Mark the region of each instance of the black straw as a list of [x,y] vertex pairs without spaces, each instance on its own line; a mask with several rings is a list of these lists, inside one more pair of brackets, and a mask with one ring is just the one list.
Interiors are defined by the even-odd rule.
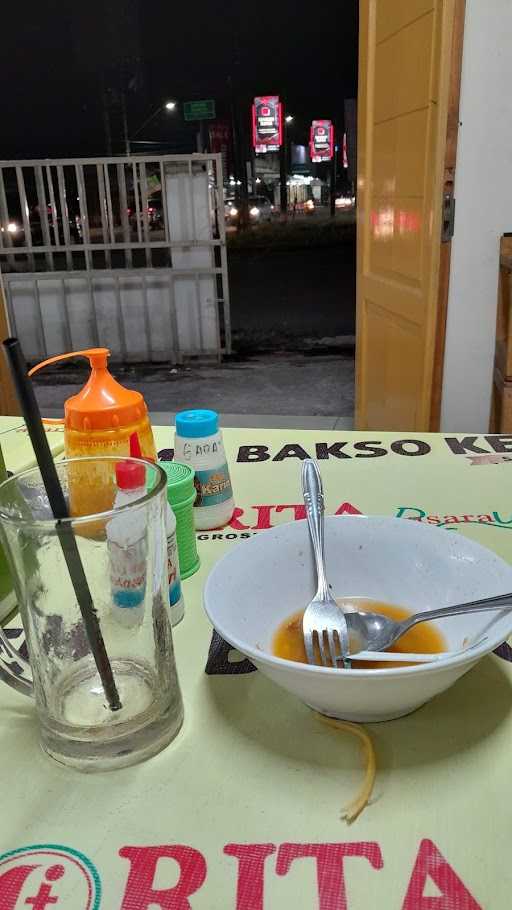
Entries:
[[115,712],[122,707],[101,631],[98,616],[93,602],[71,523],[61,520],[70,518],[66,502],[49,446],[31,381],[27,374],[27,367],[19,340],[15,338],[9,338],[3,342],[17,394],[51,508],[57,521],[56,528],[75,594],[82,616],[89,644],[103,687],[110,709]]

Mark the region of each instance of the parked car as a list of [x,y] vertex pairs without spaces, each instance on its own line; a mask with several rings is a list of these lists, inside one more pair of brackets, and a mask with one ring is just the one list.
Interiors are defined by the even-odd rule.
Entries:
[[265,221],[270,222],[272,219],[272,212],[273,210],[271,204],[267,198],[262,196],[249,196],[249,214],[251,221],[257,222],[261,222]]
[[346,197],[342,195],[338,195],[335,200],[335,208],[345,209],[352,208],[354,205],[355,201],[354,197]]
[[[12,247],[23,247],[26,243],[24,224],[18,208],[18,212],[5,223],[0,223],[0,232],[9,234]],[[45,244],[45,238],[39,205],[35,205],[29,208],[29,215],[30,237],[32,246],[40,246]],[[61,216],[58,214],[54,216],[52,206],[48,205],[47,210],[47,222],[50,235],[50,247],[55,245],[55,233],[57,233],[59,244],[65,244],[65,239]],[[68,216],[69,234],[72,243],[81,243],[83,239],[80,215],[70,212]],[[10,211],[16,211],[16,206],[11,204]],[[7,246],[5,240],[2,246]]]
[[[158,230],[164,228],[164,220],[161,193],[159,193],[148,200],[147,216],[149,230]],[[131,229],[137,230],[137,216],[135,204],[132,200],[128,212]],[[144,220],[142,211],[139,211],[139,220],[142,227]]]
[[[249,218],[251,223],[271,222],[272,218],[273,207],[268,199],[264,196],[250,195],[248,199]],[[240,214],[241,200],[231,197],[225,198],[225,218],[227,224],[237,224],[239,220]]]
[[239,204],[235,197],[227,197],[224,202],[225,220],[227,224],[235,224],[238,222],[239,214]]

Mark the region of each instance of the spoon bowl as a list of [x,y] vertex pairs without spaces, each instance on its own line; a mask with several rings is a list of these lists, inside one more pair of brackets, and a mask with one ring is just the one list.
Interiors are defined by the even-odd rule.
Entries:
[[[413,627],[424,622],[439,620],[453,616],[476,612],[497,611],[505,612],[512,610],[512,592],[495,597],[485,598],[434,610],[423,611],[412,615],[406,619],[398,621],[379,613],[354,610],[354,604],[365,599],[360,597],[342,598],[337,601],[344,610],[344,619],[348,630],[349,642],[348,655],[353,656],[362,651],[377,652],[385,651],[390,647]],[[347,654],[338,656],[337,660],[345,658]]]

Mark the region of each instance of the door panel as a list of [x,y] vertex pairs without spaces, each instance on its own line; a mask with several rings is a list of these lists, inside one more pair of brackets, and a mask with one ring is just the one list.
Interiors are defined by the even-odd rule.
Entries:
[[420,430],[429,429],[438,303],[437,297],[440,250],[441,211],[450,73],[450,58],[455,0],[360,0],[360,61],[358,149],[358,258],[356,378],[357,386],[356,424],[360,428]]
[[378,42],[401,29],[405,25],[413,21],[432,9],[432,5],[431,0],[387,0],[387,2],[379,3],[377,8],[376,31],[376,37]]
[[[365,309],[366,331],[367,381],[376,391],[370,402],[368,410],[368,426],[376,426],[381,410],[385,408],[390,424],[399,427],[406,427],[411,414],[415,415],[416,405],[414,391],[420,378],[421,329],[414,323],[396,314],[389,316],[389,311],[368,300]],[[398,342],[403,353],[398,360],[393,354],[393,347]],[[400,388],[400,394],[390,398],[389,388]]]

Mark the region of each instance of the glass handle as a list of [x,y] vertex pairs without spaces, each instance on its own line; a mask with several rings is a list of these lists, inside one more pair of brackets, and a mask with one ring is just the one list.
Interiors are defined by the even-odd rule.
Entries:
[[33,696],[33,684],[31,670],[29,662],[12,646],[6,634],[5,630],[0,628],[0,679],[19,692],[29,696]]

